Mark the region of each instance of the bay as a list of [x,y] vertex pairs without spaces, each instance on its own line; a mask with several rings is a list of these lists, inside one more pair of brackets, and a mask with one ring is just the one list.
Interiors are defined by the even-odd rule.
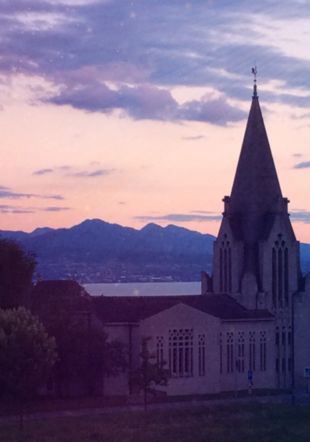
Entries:
[[142,282],[134,283],[98,283],[84,284],[84,287],[89,294],[93,296],[98,296],[102,295],[107,296],[158,296],[181,295],[197,295],[201,293],[201,283],[199,282],[152,282],[146,283]]

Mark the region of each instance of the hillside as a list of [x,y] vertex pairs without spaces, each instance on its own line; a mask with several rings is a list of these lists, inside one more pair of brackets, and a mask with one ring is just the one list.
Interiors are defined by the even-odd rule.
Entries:
[[[18,231],[0,231],[2,237],[12,238],[18,241],[28,250],[36,254],[38,265],[38,276],[47,279],[73,278],[81,282],[152,281],[192,281],[199,280],[201,270],[211,271],[214,236],[201,233],[172,225],[162,227],[153,223],[147,225],[140,230],[106,222],[98,219],[84,221],[70,228],[53,229],[49,228],[39,228],[30,233]],[[310,244],[301,244],[301,254],[303,271],[310,271]]]
[[9,231],[0,231],[2,237],[12,238],[18,241],[28,250],[36,254],[38,262],[38,276],[45,278],[74,278],[81,282],[97,282],[171,280],[184,281],[199,280],[201,270],[210,269],[214,237],[172,225],[164,228],[155,224],[149,224],[140,230],[109,223],[96,219],[85,221],[78,225],[65,229],[40,228],[30,233]]

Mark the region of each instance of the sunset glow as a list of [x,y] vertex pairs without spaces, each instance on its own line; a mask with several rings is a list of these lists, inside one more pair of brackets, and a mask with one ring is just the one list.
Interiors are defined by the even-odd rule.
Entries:
[[257,63],[260,102],[283,193],[290,201],[290,212],[296,235],[300,241],[310,242],[309,172],[310,168],[310,9],[306,2],[296,0],[279,3],[265,0],[258,4],[242,1],[205,2],[136,0],[41,0],[3,0],[0,7],[0,141],[2,161],[0,189],[0,229],[30,231],[40,226],[69,227],[87,218],[99,218],[109,222],[140,228],[149,222],[180,225],[195,230],[216,234],[222,209],[222,198],[230,192],[250,106],[252,91],[251,67]]

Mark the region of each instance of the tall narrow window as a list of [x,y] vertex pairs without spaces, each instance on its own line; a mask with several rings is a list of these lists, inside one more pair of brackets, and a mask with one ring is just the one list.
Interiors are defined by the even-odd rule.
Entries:
[[245,339],[244,332],[238,332],[238,344],[237,363],[237,367],[236,367],[239,373],[240,371],[242,374],[245,370]]
[[260,331],[260,370],[262,371],[266,371],[267,361],[267,354],[266,335],[266,331]]
[[251,331],[253,332],[249,332],[249,366],[250,370],[255,371],[256,365],[256,350],[255,335],[255,331]]
[[226,293],[230,293],[232,290],[232,256],[230,243],[228,239],[226,234],[224,234],[220,249],[220,291]]
[[284,294],[285,306],[288,307],[289,303],[289,274],[288,255],[288,250],[289,249],[285,248],[284,255]]
[[205,335],[203,334],[199,334],[198,337],[198,370],[199,376],[205,376],[205,356],[206,351],[205,346],[206,344],[205,339]]
[[186,377],[193,376],[193,329],[174,329],[169,331],[169,367],[172,375],[176,377]]
[[220,250],[220,292],[223,292],[223,251],[221,247]]
[[229,246],[228,251],[228,291],[231,292],[232,290],[232,266],[231,253],[231,249]]
[[234,370],[234,341],[233,332],[227,332],[226,341],[226,351],[227,373],[232,373]]
[[278,308],[289,307],[289,252],[285,242],[282,238],[282,234],[278,234],[278,237],[274,244],[272,251],[272,294],[273,306],[276,310]]
[[276,251],[273,247],[272,252],[272,293],[273,307],[276,308],[277,306],[277,272],[276,255]]
[[219,347],[220,355],[220,374],[224,373],[223,372],[223,340],[222,333],[220,333],[219,340],[219,345],[220,349]]
[[158,365],[158,366],[163,367],[164,363],[164,337],[162,336],[157,336],[156,339],[156,361]]
[[283,262],[282,257],[283,259],[283,253],[281,248],[279,248],[278,253],[278,304],[281,308],[283,304]]
[[287,334],[287,365],[288,371],[291,371],[292,369],[292,332],[291,327],[288,327]]
[[224,251],[224,291],[226,292],[228,288],[228,262],[227,249],[225,246]]

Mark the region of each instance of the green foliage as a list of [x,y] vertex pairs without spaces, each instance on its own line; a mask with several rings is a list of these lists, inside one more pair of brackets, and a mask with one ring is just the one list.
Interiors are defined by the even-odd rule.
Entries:
[[32,284],[32,278],[36,265],[36,261],[33,255],[25,252],[19,244],[12,240],[6,239],[0,239],[0,308],[12,308],[28,304],[28,299]]
[[121,370],[125,369],[127,362],[127,356],[124,345],[118,341],[109,342],[108,337],[103,331],[94,327],[90,324],[86,326],[82,322],[70,320],[72,322],[63,323],[55,334],[59,353],[59,359],[55,367],[56,380],[60,395],[66,395],[72,393],[68,387],[72,380],[79,383],[87,394],[92,395],[99,389],[102,393],[104,380],[104,376],[116,376]]
[[16,309],[0,310],[0,391],[2,396],[12,397],[21,401],[29,398],[35,395],[38,389],[47,379],[50,373],[52,367],[56,359],[56,347],[54,338],[50,338],[47,334],[43,325],[28,311],[23,306]]
[[128,356],[125,347],[120,341],[110,341],[101,324],[93,313],[91,299],[80,286],[72,281],[60,284],[53,284],[42,281],[35,286],[32,298],[32,308],[45,325],[50,335],[55,337],[59,356],[54,368],[54,384],[56,394],[61,397],[102,394],[104,390],[104,377],[109,376],[114,376],[127,367]]

